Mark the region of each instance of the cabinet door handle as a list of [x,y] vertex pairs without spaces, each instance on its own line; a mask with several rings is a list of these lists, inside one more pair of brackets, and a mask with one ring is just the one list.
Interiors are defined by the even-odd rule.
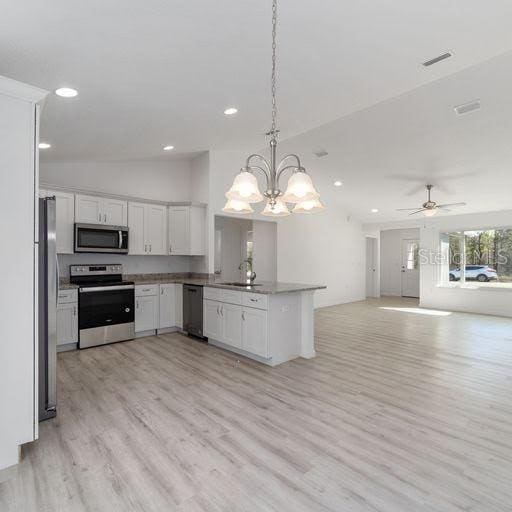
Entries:
[[149,247],[149,251],[151,254],[152,250],[152,246],[150,243]]
[[107,216],[108,215],[104,214],[104,223],[107,223]]
[[223,306],[220,306],[220,311],[222,318],[224,316],[223,313]]
[[137,299],[136,304],[136,309],[139,309],[139,302]]
[[98,216],[98,220],[101,224],[101,213],[99,213]]
[[245,321],[245,313],[246,312],[242,311],[242,320]]
[[172,253],[172,245],[170,245],[169,248],[169,253]]
[[76,316],[77,312],[75,304],[73,307],[73,316]]
[[148,252],[146,243],[145,246],[144,252],[147,253]]
[[220,315],[220,308],[219,310],[220,306],[217,306],[217,315]]
[[258,302],[258,299],[251,298],[250,301],[253,302]]

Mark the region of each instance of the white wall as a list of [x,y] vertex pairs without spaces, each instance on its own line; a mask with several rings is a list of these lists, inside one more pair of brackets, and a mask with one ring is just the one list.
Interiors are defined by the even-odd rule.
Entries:
[[315,292],[315,307],[320,307],[362,300],[365,298],[365,240],[360,223],[349,218],[340,207],[332,206],[324,212],[310,215],[293,215],[285,218],[278,222],[278,281],[326,285],[328,289]]
[[[217,237],[216,244],[220,250],[215,253],[215,267],[217,272],[220,271],[220,276],[223,280],[230,281],[239,281],[242,277],[242,272],[238,269],[241,263],[247,256],[247,234],[252,228],[252,222],[248,219],[241,219],[229,217],[215,216],[215,236]],[[216,260],[220,257],[220,261]]]
[[418,228],[411,228],[409,229],[398,229],[382,231],[380,237],[380,294],[386,296],[401,296],[401,281],[402,275],[401,271],[402,259],[402,240],[420,239],[420,232]]
[[261,221],[252,221],[253,235],[253,269],[257,274],[257,279],[264,281],[277,281],[277,222]]
[[144,199],[166,201],[186,201],[191,200],[191,163],[187,161],[142,162],[116,162],[112,163],[92,162],[42,163],[40,171],[40,182],[47,184],[122,195],[139,197]]

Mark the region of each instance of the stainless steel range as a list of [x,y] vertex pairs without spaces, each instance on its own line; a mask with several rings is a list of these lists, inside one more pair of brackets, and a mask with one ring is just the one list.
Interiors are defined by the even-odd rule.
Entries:
[[134,291],[135,287],[133,282],[123,281],[122,265],[70,265],[70,282],[79,285],[79,349],[133,339],[135,335],[134,312]]

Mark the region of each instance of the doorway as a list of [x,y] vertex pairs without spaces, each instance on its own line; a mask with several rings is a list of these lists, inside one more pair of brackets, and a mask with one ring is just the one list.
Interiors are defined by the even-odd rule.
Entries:
[[402,239],[402,246],[401,277],[401,295],[404,297],[410,297],[419,298],[420,284],[419,257],[419,240],[415,239]]
[[372,237],[366,237],[366,297],[374,297],[378,296],[377,291],[377,285],[376,281],[377,275],[376,269],[378,260],[377,249],[377,239]]

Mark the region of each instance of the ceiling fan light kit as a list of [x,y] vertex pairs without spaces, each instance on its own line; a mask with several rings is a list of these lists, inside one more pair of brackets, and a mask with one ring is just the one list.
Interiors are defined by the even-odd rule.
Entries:
[[431,190],[433,189],[433,185],[426,185],[427,192],[428,196],[427,201],[423,204],[421,208],[407,208],[397,209],[397,211],[413,211],[408,215],[414,215],[422,212],[425,217],[431,217],[435,215],[440,211],[444,211],[448,212],[450,207],[458,207],[467,205],[464,202],[456,203],[438,204],[434,201],[431,200]]
[[[313,213],[325,209],[319,200],[319,194],[297,155],[290,153],[277,162],[277,138],[279,131],[277,127],[276,82],[276,38],[277,16],[277,0],[272,0],[272,62],[271,81],[272,115],[271,129],[267,134],[270,138],[270,161],[258,154],[252,154],[246,160],[245,165],[235,178],[232,186],[226,194],[228,201],[222,211],[229,213],[251,213],[253,210],[249,203],[258,203],[266,198],[267,202],[262,214],[268,216],[282,217],[292,213],[287,204],[296,204],[292,212],[301,213]],[[265,192],[260,192],[255,172],[263,174],[266,184]],[[283,194],[280,182],[283,174],[288,171],[292,173],[288,181],[286,190]],[[237,201],[236,208],[231,201]],[[247,207],[238,204],[245,203]]]

